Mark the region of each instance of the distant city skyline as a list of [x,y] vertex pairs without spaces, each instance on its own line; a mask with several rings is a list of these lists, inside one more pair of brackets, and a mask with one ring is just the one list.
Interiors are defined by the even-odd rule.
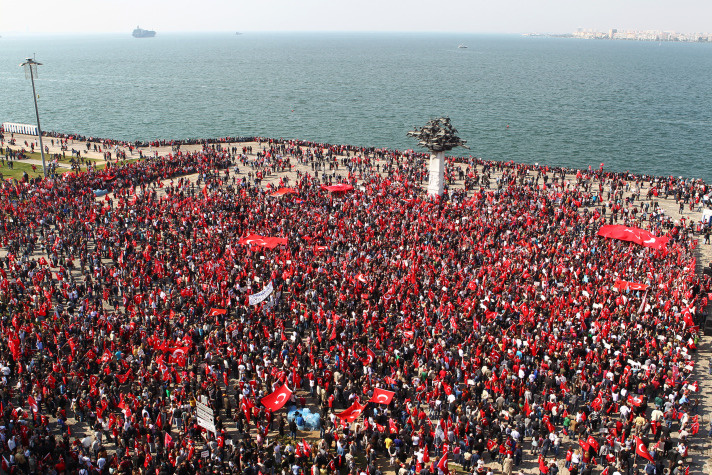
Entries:
[[658,30],[690,33],[710,31],[709,20],[712,16],[712,3],[708,0],[680,0],[673,2],[662,0],[511,0],[502,2],[455,0],[398,2],[391,0],[363,0],[359,2],[316,0],[266,0],[259,2],[245,2],[241,0],[208,0],[198,3],[186,0],[69,0],[61,2],[46,0],[27,2],[0,0],[0,34],[83,33],[129,33],[138,25],[161,32],[276,31],[386,31],[475,33],[567,33],[581,28],[604,31],[614,28],[620,30]]

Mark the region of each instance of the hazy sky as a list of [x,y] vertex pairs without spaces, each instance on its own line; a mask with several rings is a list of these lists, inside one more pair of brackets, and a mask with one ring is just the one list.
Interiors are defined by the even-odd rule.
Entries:
[[680,32],[705,32],[712,29],[712,0],[392,0],[162,0],[0,0],[0,34],[25,33],[65,33],[128,32],[137,25],[162,32],[200,31],[443,31],[479,33],[570,32],[579,27],[606,30],[610,28],[672,30]]

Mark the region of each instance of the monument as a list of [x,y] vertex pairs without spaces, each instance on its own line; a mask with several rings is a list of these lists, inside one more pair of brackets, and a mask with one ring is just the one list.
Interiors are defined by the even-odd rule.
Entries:
[[444,189],[444,174],[445,166],[444,153],[458,146],[469,148],[465,145],[466,141],[460,139],[457,135],[457,130],[451,125],[448,117],[437,118],[430,120],[424,127],[407,132],[407,135],[418,139],[418,145],[427,148],[431,153],[429,164],[429,173],[428,194],[433,195],[442,196]]

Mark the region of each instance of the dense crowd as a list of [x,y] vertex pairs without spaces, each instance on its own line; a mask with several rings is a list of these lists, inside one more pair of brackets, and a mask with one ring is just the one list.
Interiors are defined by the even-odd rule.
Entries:
[[[693,229],[670,220],[640,191],[645,183],[657,194],[696,204],[708,192],[704,182],[588,171],[566,175],[566,170],[474,160],[448,164],[448,182],[467,181],[466,189],[450,188],[440,200],[426,197],[419,185],[428,177],[420,154],[265,140],[256,158],[205,144],[202,152],[180,152],[96,171],[2,184],[0,294],[3,338],[0,344],[2,470],[8,473],[116,473],[377,474],[391,469],[400,475],[438,473],[457,468],[472,473],[509,473],[528,466],[555,475],[561,459],[570,474],[656,469],[679,475],[689,461],[688,446],[700,427],[696,412],[698,386],[690,380],[700,324],[708,301],[709,279],[695,274]],[[666,248],[657,250],[596,235],[608,222],[643,228],[672,237]],[[369,401],[376,387],[396,393],[389,405],[371,403],[354,423],[343,422],[343,410]],[[299,169],[290,194],[274,193],[276,187],[258,186],[265,174]],[[285,408],[272,414],[259,401],[286,383],[294,393]],[[215,414],[215,434],[197,424],[196,404],[205,399]],[[250,234],[284,238],[288,244],[271,248],[239,241]],[[305,431],[300,408],[319,412],[319,433]],[[329,193],[320,185],[340,180],[355,186],[349,193]],[[270,283],[275,292],[255,306],[248,299]],[[620,281],[643,284],[647,290],[616,290]],[[114,194],[97,199],[94,190],[110,190]]]

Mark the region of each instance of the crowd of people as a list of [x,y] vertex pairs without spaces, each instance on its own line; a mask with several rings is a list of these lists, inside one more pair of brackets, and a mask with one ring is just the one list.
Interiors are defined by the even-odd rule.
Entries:
[[[202,151],[175,153],[93,171],[2,183],[0,283],[0,366],[1,470],[7,473],[132,473],[359,474],[504,473],[527,469],[547,473],[682,473],[689,465],[689,445],[699,429],[699,385],[692,380],[700,325],[706,316],[710,278],[696,274],[694,228],[675,223],[657,209],[655,200],[671,195],[679,200],[697,201],[708,192],[702,181],[559,169],[470,159],[450,159],[446,178],[451,186],[441,199],[426,196],[421,185],[428,176],[421,154],[264,139],[257,157],[245,155],[246,148],[204,145]],[[597,235],[600,226],[613,223],[645,229],[671,240],[660,250]],[[260,401],[286,384],[293,393],[284,408],[272,413]],[[320,414],[318,428],[308,432],[299,411],[306,408]],[[214,413],[214,431],[197,418],[199,404],[207,404]],[[263,186],[267,175],[297,171],[293,180]],[[395,393],[389,405],[368,403],[377,389]],[[331,192],[323,186],[339,181],[352,185],[352,191]],[[254,235],[286,239],[286,244],[267,246],[268,239],[243,239]],[[363,404],[363,415],[350,422],[344,414]],[[270,286],[274,292],[256,304],[249,299]],[[640,192],[645,186],[656,191],[650,198]],[[112,191],[98,199],[95,190]]]

